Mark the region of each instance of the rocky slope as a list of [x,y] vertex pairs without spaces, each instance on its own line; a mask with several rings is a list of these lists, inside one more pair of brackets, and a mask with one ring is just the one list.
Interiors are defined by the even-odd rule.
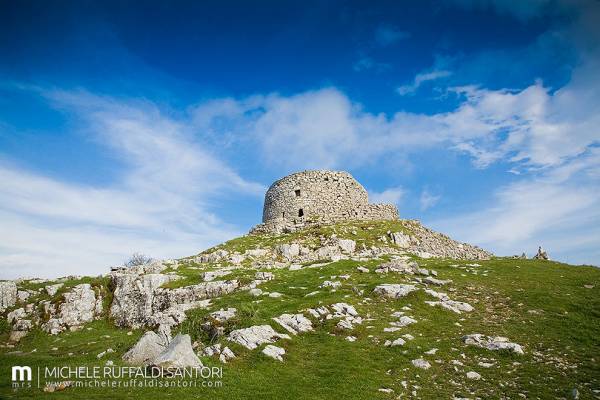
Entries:
[[[193,256],[177,260],[157,261],[131,268],[117,267],[98,278],[70,277],[53,281],[31,280],[0,282],[0,309],[4,315],[1,358],[3,365],[45,365],[59,362],[51,357],[60,354],[60,361],[73,365],[133,365],[186,367],[225,366],[222,389],[201,389],[207,398],[242,398],[252,389],[259,398],[330,398],[340,392],[351,398],[390,398],[563,397],[581,395],[600,398],[598,372],[600,317],[597,313],[600,272],[592,267],[572,267],[546,261],[500,259],[477,247],[457,242],[414,221],[387,221],[314,226],[285,234],[249,234]],[[64,386],[61,396],[102,395],[102,390]],[[111,399],[135,395],[158,398],[158,393],[143,389],[111,392]],[[8,396],[36,395],[35,388],[12,391],[3,382],[0,391]],[[192,398],[197,392],[173,389],[179,395]]]

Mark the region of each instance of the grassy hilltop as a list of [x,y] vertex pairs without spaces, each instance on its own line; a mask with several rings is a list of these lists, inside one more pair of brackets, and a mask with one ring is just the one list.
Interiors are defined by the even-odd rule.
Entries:
[[[36,301],[46,298],[57,302],[68,288],[85,281],[103,293],[105,316],[77,331],[51,335],[35,328],[17,344],[7,345],[10,328],[4,318],[0,329],[0,398],[121,399],[243,399],[247,398],[302,399],[384,399],[405,398],[437,399],[468,398],[573,398],[575,388],[580,398],[600,398],[600,269],[588,266],[574,266],[548,261],[501,258],[474,261],[432,258],[424,259],[408,254],[421,267],[437,271],[438,279],[453,281],[441,287],[429,286],[455,300],[468,303],[475,308],[472,312],[457,313],[424,303],[434,299],[424,292],[425,284],[418,283],[419,290],[399,299],[384,298],[373,293],[375,286],[386,283],[415,283],[415,275],[392,273],[374,273],[375,268],[390,259],[389,254],[367,260],[343,259],[335,262],[321,261],[298,270],[270,269],[275,278],[258,286],[265,292],[282,293],[281,297],[253,296],[246,289],[213,299],[210,308],[188,310],[186,320],[173,331],[190,334],[193,340],[206,345],[215,342],[201,327],[208,312],[232,306],[238,310],[236,316],[224,324],[226,335],[215,339],[233,350],[237,357],[222,365],[218,359],[200,356],[204,365],[223,366],[222,387],[217,388],[141,389],[70,388],[48,394],[37,388],[12,390],[10,379],[10,366],[21,365],[49,367],[54,365],[103,366],[108,359],[121,366],[121,357],[144,333],[144,329],[115,328],[108,314],[111,295],[109,277],[70,280],[52,297],[40,292]],[[315,329],[274,343],[286,350],[283,363],[267,357],[259,349],[249,350],[225,339],[230,330],[269,323],[277,332],[286,332],[271,319],[280,315],[339,302],[352,304],[365,321],[348,331],[336,327],[338,320],[312,321]],[[272,249],[279,244],[297,242],[316,246],[321,235],[355,240],[358,248],[384,245],[380,238],[388,232],[409,232],[400,221],[345,224],[313,228],[284,235],[248,235],[216,246],[231,253],[258,248]],[[202,283],[202,272],[223,268],[227,263],[198,263],[196,256],[179,260],[178,267],[164,270],[182,277],[165,285],[172,288]],[[522,346],[524,354],[490,350],[464,344],[461,337],[475,333],[505,337]],[[223,279],[237,279],[244,284],[252,281],[257,270],[249,257]],[[395,332],[383,332],[397,318],[390,315],[399,310],[418,321]],[[415,338],[401,346],[387,347],[383,343],[407,334]],[[21,282],[18,289],[36,289],[51,283]],[[417,368],[410,362],[420,357],[432,364],[427,370]],[[342,282],[338,289],[318,288],[326,280]],[[479,372],[481,379],[468,379],[466,373]],[[115,351],[100,358],[96,356],[109,348]],[[369,273],[357,271],[358,266],[369,268]]]

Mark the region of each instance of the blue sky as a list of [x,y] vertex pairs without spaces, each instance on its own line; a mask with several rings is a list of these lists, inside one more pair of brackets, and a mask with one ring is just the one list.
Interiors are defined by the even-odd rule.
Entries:
[[542,244],[556,260],[600,265],[600,4],[596,1],[546,1],[456,0],[443,2],[233,2],[79,2],[0,1],[0,278],[101,273],[137,250],[158,257],[182,257],[245,232],[261,219],[263,190],[274,180],[296,170],[324,168],[348,170],[367,188],[373,201],[396,202],[403,218],[415,218],[458,239],[475,243],[503,255],[532,253]]

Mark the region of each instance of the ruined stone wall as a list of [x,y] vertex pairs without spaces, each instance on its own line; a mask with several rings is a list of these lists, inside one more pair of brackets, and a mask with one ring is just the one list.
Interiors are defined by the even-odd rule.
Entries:
[[280,221],[280,224],[302,224],[313,221],[330,222],[349,220],[363,220],[398,219],[398,213],[396,207],[390,204],[369,204],[367,191],[347,172],[321,170],[317,171],[304,171],[287,176],[273,183],[266,193],[263,211],[263,224],[272,225],[276,221]]
[[398,210],[395,205],[391,204],[368,204],[361,207],[358,211],[358,216],[354,219],[367,220],[395,220],[399,218]]

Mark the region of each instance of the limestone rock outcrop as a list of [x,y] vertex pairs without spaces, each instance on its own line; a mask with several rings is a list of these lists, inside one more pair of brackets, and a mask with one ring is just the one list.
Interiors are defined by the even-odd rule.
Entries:
[[191,308],[200,307],[207,305],[206,300],[215,297],[230,293],[238,288],[239,284],[237,280],[225,281],[211,281],[185,287],[170,289],[160,287],[174,278],[170,275],[162,274],[149,274],[141,275],[125,273],[118,273],[112,275],[114,288],[113,302],[110,309],[110,314],[118,326],[138,328],[144,326],[152,327],[163,325],[175,326],[185,320],[185,311]]
[[72,330],[80,329],[85,323],[93,321],[102,314],[102,297],[95,292],[90,284],[79,284],[63,294],[63,300],[57,307],[53,304],[46,302],[46,309],[49,313],[50,317],[47,322],[42,325],[42,329],[51,334],[57,334],[67,329]]
[[0,312],[4,312],[8,308],[9,308],[15,305],[17,298],[17,286],[15,282],[11,281],[0,281]]

